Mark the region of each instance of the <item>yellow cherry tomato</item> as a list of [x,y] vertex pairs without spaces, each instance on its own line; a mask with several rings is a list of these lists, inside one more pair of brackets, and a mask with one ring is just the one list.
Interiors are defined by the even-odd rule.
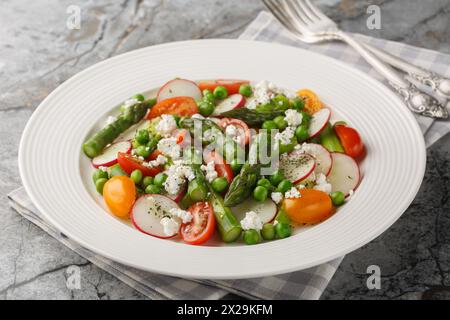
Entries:
[[321,102],[317,96],[314,92],[308,89],[303,89],[297,92],[298,96],[302,98],[305,102],[305,111],[309,113],[309,114],[313,114],[320,110],[323,106]]
[[333,209],[332,202],[328,194],[319,190],[303,189],[299,190],[301,197],[297,198],[285,199],[283,202],[283,207],[286,213],[291,219],[293,221],[299,224],[315,224],[327,219],[333,214]]
[[134,203],[136,198],[136,190],[135,185],[132,179],[126,176],[116,176],[107,181],[104,186],[103,192],[103,196],[106,203],[109,208],[114,215],[122,219],[126,219],[129,218],[129,214]]

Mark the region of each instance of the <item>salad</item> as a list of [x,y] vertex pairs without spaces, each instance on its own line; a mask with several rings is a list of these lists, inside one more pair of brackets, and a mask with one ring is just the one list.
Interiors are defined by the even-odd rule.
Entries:
[[351,197],[361,180],[359,164],[366,152],[359,132],[343,121],[331,122],[332,111],[322,103],[315,93],[306,89],[295,92],[281,88],[267,81],[256,83],[238,80],[191,81],[177,78],[163,85],[153,99],[138,94],[123,103],[115,117],[109,117],[105,126],[83,143],[82,149],[93,165],[93,183],[112,214],[121,219],[130,220],[136,229],[148,235],[163,239],[179,238],[191,245],[205,244],[217,232],[224,243],[242,241],[249,245],[290,237],[294,228],[317,224],[329,218]]

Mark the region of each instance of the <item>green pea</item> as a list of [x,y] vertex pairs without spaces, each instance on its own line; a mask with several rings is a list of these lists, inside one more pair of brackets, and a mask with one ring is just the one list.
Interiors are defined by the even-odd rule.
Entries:
[[278,129],[278,127],[274,121],[272,120],[267,120],[269,121],[265,121],[262,126],[262,129],[264,129],[270,132],[272,130]]
[[277,170],[271,175],[269,179],[272,185],[274,186],[278,186],[279,183],[285,179],[285,177],[281,170]]
[[137,142],[141,145],[144,145],[148,143],[150,139],[149,134],[149,133],[146,129],[142,129],[137,132],[135,138]]
[[305,104],[304,100],[299,97],[297,97],[290,100],[290,102],[291,108],[300,111],[304,109]]
[[279,192],[283,193],[283,194],[288,191],[293,187],[293,185],[289,180],[285,179],[286,180],[283,180],[279,183],[277,188],[276,191]]
[[257,183],[257,186],[260,186],[266,188],[268,190],[272,190],[273,187],[271,183],[268,179],[264,178],[260,179]]
[[225,87],[221,86],[217,86],[214,91],[213,93],[216,99],[221,99],[219,100],[225,99],[228,95],[228,91]]
[[270,223],[265,223],[267,224],[264,224],[262,229],[261,231],[261,235],[264,240],[268,240],[269,241],[274,239],[275,237],[275,227],[274,225]]
[[309,132],[308,127],[302,124],[298,127],[297,128],[295,132],[295,136],[296,136],[298,142],[301,143],[305,141],[309,138]]
[[230,166],[233,172],[235,173],[239,173],[241,171],[242,165],[238,159],[233,159],[230,164]]
[[273,122],[278,126],[276,127],[280,130],[284,130],[288,125],[287,121],[284,118],[284,116],[279,116],[274,119],[273,118]]
[[203,96],[205,96],[211,93],[212,93],[212,91],[208,89],[206,89],[202,91]]
[[289,237],[290,237],[292,232],[291,229],[290,225],[285,223],[277,223],[275,227],[275,233],[277,238],[282,239]]
[[213,103],[209,101],[201,101],[198,106],[200,114],[205,117],[207,117],[211,115],[214,111],[215,107],[214,103]]
[[145,98],[142,94],[137,94],[132,97],[132,98],[137,100],[141,102],[142,102],[146,99]]
[[263,202],[267,199],[268,193],[268,189],[265,189],[267,188],[261,186],[257,186],[254,190],[253,192],[253,196],[255,200],[259,202]]
[[161,188],[153,184],[148,185],[145,189],[145,193],[148,194],[159,194],[161,192]]
[[312,118],[312,116],[308,113],[303,111],[301,112],[302,116],[302,125],[303,125],[309,128]]
[[345,194],[339,191],[338,192],[334,192],[330,194],[330,197],[332,201],[333,205],[337,207],[343,205],[345,202]]
[[158,173],[154,178],[154,185],[158,186],[159,187],[163,187],[165,182],[167,179],[167,174],[163,173]]
[[282,94],[279,94],[273,98],[273,101],[277,109],[285,110],[289,109],[290,105],[289,100],[286,96]]
[[146,158],[151,155],[150,148],[146,146],[139,146],[136,150],[136,154],[141,157]]
[[203,100],[208,102],[215,103],[216,98],[215,97],[213,93],[209,90],[204,90],[203,93]]
[[104,178],[104,179],[108,179],[109,177],[107,172],[100,169],[97,169],[93,174],[93,181],[95,184],[97,180]]
[[261,242],[261,238],[259,232],[253,229],[248,230],[244,231],[243,237],[246,244],[250,245],[254,245],[259,243]]
[[130,177],[134,182],[136,185],[140,183],[141,183],[142,179],[143,179],[143,175],[141,171],[139,170],[135,170],[131,173]]
[[288,153],[292,152],[297,144],[297,139],[295,137],[291,140],[293,141],[289,144],[280,144],[279,147],[279,153],[282,154]]
[[244,84],[240,86],[239,91],[240,94],[246,97],[250,97],[253,93],[252,87],[251,86],[247,84]]
[[105,178],[101,178],[97,180],[96,180],[95,184],[97,192],[101,194],[103,194],[103,190],[105,183],[109,180]]
[[144,177],[142,181],[142,186],[144,189],[148,186],[152,184],[153,184],[154,180],[154,178],[153,177],[147,176],[148,177]]
[[222,177],[218,177],[212,181],[211,186],[215,192],[220,193],[221,193],[226,190],[228,186],[228,182],[226,178]]

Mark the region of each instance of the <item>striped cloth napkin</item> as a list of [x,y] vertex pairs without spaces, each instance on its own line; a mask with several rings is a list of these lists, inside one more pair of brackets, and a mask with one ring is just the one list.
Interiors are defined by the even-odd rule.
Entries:
[[[282,275],[255,279],[222,281],[188,280],[165,276],[146,272],[122,265],[98,255],[82,247],[56,230],[53,226],[46,222],[43,216],[34,206],[22,187],[10,193],[9,197],[11,206],[24,217],[40,227],[56,239],[94,264],[115,276],[151,299],[221,299],[230,292],[249,299],[319,299],[338,267],[343,257],[310,269]],[[300,47],[333,57],[350,64],[381,80],[375,72],[351,49],[341,43],[329,43],[311,46],[301,43],[294,38],[278,24],[271,15],[265,12],[261,12],[242,34],[240,39],[274,42]],[[418,65],[450,77],[450,56],[432,51],[409,46],[404,44],[355,35],[355,37],[409,60]],[[450,123],[433,121],[427,118],[416,116],[424,135],[428,146],[450,131]]]

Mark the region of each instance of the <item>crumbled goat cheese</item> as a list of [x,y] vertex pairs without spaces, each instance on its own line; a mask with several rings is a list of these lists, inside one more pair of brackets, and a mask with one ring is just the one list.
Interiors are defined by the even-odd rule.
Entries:
[[171,195],[176,195],[179,193],[181,186],[187,181],[185,180],[191,181],[195,178],[195,174],[190,166],[185,166],[181,161],[177,161],[171,166],[170,166],[166,173],[168,177],[167,178],[164,184],[165,190]]
[[258,105],[262,104],[266,104],[270,102],[274,98],[276,94],[284,94],[288,98],[292,98],[296,97],[295,92],[281,88],[277,86],[273,83],[266,81],[262,81],[254,85],[252,98],[247,100],[247,108],[251,109],[255,109]]
[[277,204],[278,204],[282,201],[283,197],[283,194],[280,192],[273,192],[271,195],[271,199]]
[[301,197],[301,195],[297,188],[296,187],[292,187],[290,190],[285,193],[285,197],[286,199],[299,198]]
[[178,222],[175,219],[167,217],[163,217],[160,222],[164,229],[164,234],[169,237],[175,235],[178,231],[180,226]]
[[302,114],[295,110],[292,109],[286,110],[285,115],[286,113],[285,119],[289,126],[295,127],[299,126],[302,122],[303,118]]
[[177,139],[175,138],[163,138],[165,139],[161,139],[158,143],[157,148],[163,154],[172,158],[173,159],[178,159],[180,158],[181,148],[177,143]]
[[108,167],[104,166],[100,166],[98,169],[104,172],[107,172]]
[[207,141],[214,141],[219,140],[217,139],[223,136],[223,135],[221,131],[217,129],[213,128],[214,129],[209,129],[204,132],[203,134],[203,138]]
[[175,119],[172,115],[162,115],[160,120],[156,127],[156,130],[164,137],[170,137],[173,132],[173,131],[177,129],[177,125]]
[[253,229],[259,231],[263,228],[263,223],[259,216],[253,211],[249,211],[248,213],[247,211],[245,218],[240,221],[241,226],[243,230],[249,230]]
[[167,163],[168,159],[165,157],[161,155],[157,155],[159,156],[154,160],[149,163],[152,167],[156,167],[161,166]]
[[332,186],[328,182],[325,175],[323,173],[319,173],[321,174],[318,174],[315,180],[316,185],[312,188],[316,190],[322,191],[328,194],[331,193],[332,189]]
[[226,127],[225,134],[238,144],[241,144],[242,140],[242,132],[236,126],[232,125],[229,125]]
[[207,163],[207,165],[202,165],[201,168],[205,173],[205,178],[206,176],[207,181],[211,183],[214,179],[218,177],[218,174],[215,169],[215,164],[212,160],[211,162]]
[[281,144],[286,145],[290,144],[295,134],[295,129],[291,127],[289,127],[284,130],[284,131],[280,133],[281,132],[276,133],[275,137],[275,141]]
[[172,208],[170,211],[173,217],[177,217],[177,218],[181,219],[182,223],[185,224],[191,222],[193,218],[192,214],[190,212],[177,208]]

